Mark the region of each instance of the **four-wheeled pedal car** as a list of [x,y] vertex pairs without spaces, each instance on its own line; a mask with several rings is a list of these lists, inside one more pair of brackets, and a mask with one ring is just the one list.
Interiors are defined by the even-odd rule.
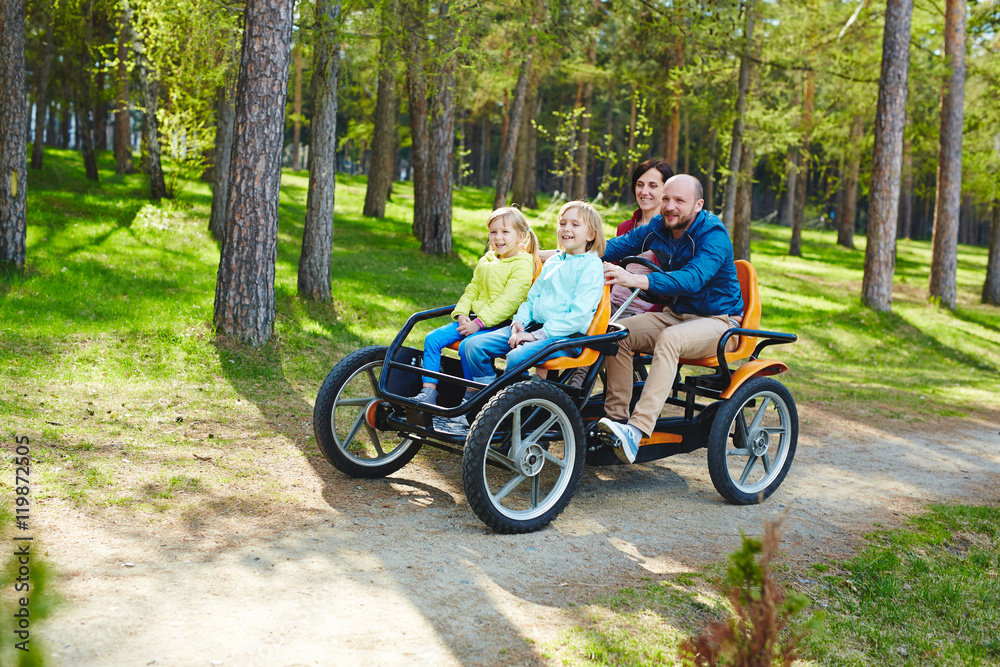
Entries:
[[[628,302],[612,316],[607,286],[590,328],[585,336],[554,341],[486,386],[463,379],[459,359],[443,357],[441,373],[427,373],[421,367],[421,350],[404,344],[417,322],[450,315],[453,305],[412,314],[391,345],[367,347],[350,354],[332,369],[319,391],[314,410],[314,429],[318,444],[331,464],[351,477],[374,478],[389,475],[406,465],[424,444],[462,455],[463,486],[470,506],[482,521],[501,534],[541,530],[568,505],[585,465],[620,464],[612,445],[596,426],[603,414],[604,355],[618,353],[618,342],[627,336],[627,320],[616,322]],[[788,390],[771,376],[788,370],[783,362],[758,358],[766,346],[796,341],[795,335],[758,330],[761,312],[756,273],[750,262],[739,260],[736,266],[745,306],[743,327],[728,330],[719,341],[717,355],[702,359],[682,359],[668,403],[679,415],[659,417],[655,432],[640,444],[636,464],[707,447],[708,468],[715,488],[729,503],[755,504],[773,493],[785,478],[795,454],[798,426],[796,406]],[[423,375],[438,377],[438,405],[416,403],[412,397],[420,391]],[[652,357],[636,355],[633,404],[637,401]],[[583,350],[578,356],[541,361],[559,350]],[[534,366],[548,369],[547,380],[528,379],[528,371]],[[684,366],[713,369],[711,373],[681,375]],[[655,264],[629,257],[621,265],[638,263],[659,271]],[[465,414],[471,427],[461,429],[452,418]],[[468,386],[479,390],[469,402],[460,403]],[[739,336],[735,351],[723,351],[732,336]],[[729,363],[744,360],[743,364],[732,370]],[[644,300],[657,301],[655,296],[642,293]]]

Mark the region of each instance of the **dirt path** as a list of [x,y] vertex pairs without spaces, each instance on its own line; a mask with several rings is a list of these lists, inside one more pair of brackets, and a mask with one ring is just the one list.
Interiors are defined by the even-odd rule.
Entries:
[[485,529],[467,506],[461,490],[460,459],[447,454],[423,453],[390,479],[374,481],[348,480],[320,460],[302,460],[280,475],[296,482],[303,502],[259,520],[211,515],[194,531],[166,522],[110,523],[50,503],[42,513],[39,533],[60,572],[67,603],[39,631],[61,665],[489,665],[546,664],[539,646],[572,625],[566,606],[641,580],[720,561],[739,544],[739,530],[758,534],[763,520],[791,507],[785,541],[788,558],[804,564],[850,555],[873,524],[893,526],[931,501],[1000,502],[1000,428],[996,423],[953,419],[933,424],[859,423],[814,406],[800,409],[801,433],[795,463],[782,488],[762,506],[736,507],[725,504],[712,488],[702,451],[639,467],[588,468],[570,506],[549,529],[526,536],[497,536]]

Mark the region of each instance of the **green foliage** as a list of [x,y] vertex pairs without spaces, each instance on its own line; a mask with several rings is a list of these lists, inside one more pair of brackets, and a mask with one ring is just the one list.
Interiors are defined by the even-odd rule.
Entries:
[[931,505],[927,513],[908,520],[908,528],[874,533],[866,538],[869,544],[859,555],[843,563],[810,593],[827,611],[828,632],[807,639],[809,657],[825,665],[894,664],[981,665],[1000,663],[1000,638],[995,629],[1000,626],[1000,586],[996,585],[1000,564],[1000,508],[988,506],[951,506]]
[[[50,616],[61,601],[61,597],[53,589],[54,574],[48,562],[42,543],[32,539],[14,541],[14,537],[23,537],[32,533],[16,532],[12,513],[5,507],[0,510],[0,539],[7,548],[0,562],[0,627],[4,641],[0,645],[0,664],[22,667],[40,667],[47,663],[48,650],[45,642],[41,640],[39,631],[43,621]],[[18,623],[23,617],[27,622],[27,627],[23,627]],[[27,568],[30,572],[25,576],[23,568]],[[27,632],[27,636],[15,634],[19,632]],[[4,443],[5,450],[10,450],[8,443]],[[27,601],[27,606],[22,606],[22,601]]]
[[781,522],[767,522],[763,539],[742,536],[742,547],[730,555],[725,578],[717,584],[719,592],[724,595],[732,607],[734,613],[730,618],[711,622],[702,633],[683,642],[679,652],[683,664],[710,667],[725,665],[744,667],[767,667],[771,665],[791,665],[798,657],[800,644],[806,635],[822,628],[822,614],[815,614],[804,623],[795,618],[810,602],[804,594],[789,592],[772,575],[771,564],[777,554],[781,538]]

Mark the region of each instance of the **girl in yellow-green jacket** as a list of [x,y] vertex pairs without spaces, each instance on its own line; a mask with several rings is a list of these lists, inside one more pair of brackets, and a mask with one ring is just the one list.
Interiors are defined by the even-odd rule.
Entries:
[[[516,208],[504,207],[491,212],[488,223],[490,249],[478,262],[472,279],[452,313],[453,322],[436,329],[427,335],[424,342],[423,369],[440,373],[442,350],[449,345],[480,333],[492,331],[513,315],[524,301],[532,282],[538,251],[538,242],[524,215]],[[423,377],[423,390],[415,397],[418,402],[435,404],[437,396],[437,378]]]

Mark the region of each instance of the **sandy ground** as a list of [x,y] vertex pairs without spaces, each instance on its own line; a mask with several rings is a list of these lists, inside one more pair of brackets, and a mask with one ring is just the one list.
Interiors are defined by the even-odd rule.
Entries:
[[801,432],[794,464],[783,486],[763,506],[727,506],[711,485],[703,451],[633,467],[588,468],[569,507],[547,530],[525,536],[498,536],[483,527],[467,505],[461,490],[460,458],[440,452],[424,453],[389,479],[349,480],[320,459],[301,459],[301,468],[285,472],[298,480],[302,502],[266,517],[207,516],[197,529],[144,521],[101,519],[53,504],[40,508],[38,533],[61,576],[59,588],[67,600],[38,630],[59,665],[546,665],[541,646],[573,624],[567,606],[642,580],[718,562],[739,545],[739,532],[760,533],[763,520],[790,509],[784,546],[788,559],[800,565],[850,556],[873,525],[895,526],[930,502],[1000,503],[1000,425],[969,419],[917,424],[853,421],[815,406],[800,408]]

